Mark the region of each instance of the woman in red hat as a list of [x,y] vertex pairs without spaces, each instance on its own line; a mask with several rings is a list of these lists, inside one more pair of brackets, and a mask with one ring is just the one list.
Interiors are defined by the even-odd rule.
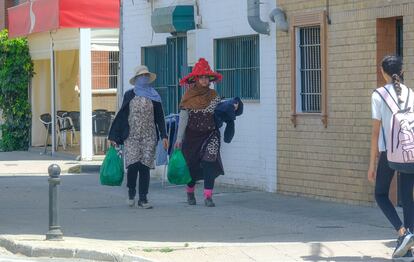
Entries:
[[205,205],[208,207],[214,207],[215,205],[212,199],[215,178],[220,175],[224,174],[220,153],[220,134],[216,127],[214,119],[214,111],[216,107],[220,102],[220,98],[215,90],[210,88],[210,83],[222,80],[222,75],[212,71],[208,63],[204,58],[200,58],[196,64],[192,72],[180,81],[180,86],[186,86],[189,88],[181,99],[180,108],[180,119],[176,147],[181,147],[191,174],[192,180],[187,186],[187,200],[189,205],[196,205],[195,193],[194,195],[196,181],[200,180],[204,180],[204,191]]

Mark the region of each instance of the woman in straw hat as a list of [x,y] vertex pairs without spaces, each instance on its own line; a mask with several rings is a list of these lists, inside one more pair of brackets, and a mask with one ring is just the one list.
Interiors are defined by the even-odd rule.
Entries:
[[[138,66],[134,75],[129,81],[134,88],[126,92],[123,99],[123,103],[112,124],[108,137],[112,144],[124,145],[125,158],[127,170],[128,204],[131,208],[137,204],[138,207],[147,209],[152,208],[148,201],[147,197],[150,179],[150,169],[154,169],[156,146],[158,139],[163,139],[164,148],[167,149],[168,144],[162,105],[160,96],[151,84],[156,78],[155,74],[150,72],[146,66]],[[136,203],[135,198],[138,173],[139,173],[139,199]]]
[[211,70],[209,64],[204,58],[200,58],[196,64],[192,72],[180,81],[180,86],[186,86],[189,88],[181,99],[180,108],[180,119],[176,147],[181,147],[185,158],[189,168],[192,181],[186,186],[187,194],[187,200],[189,205],[195,205],[196,201],[194,192],[196,181],[200,180],[204,180],[204,200],[206,207],[214,207],[215,205],[212,199],[215,178],[220,175],[224,174],[220,153],[220,134],[216,127],[214,119],[214,111],[216,107],[220,102],[220,98],[214,89],[210,89],[210,83],[222,80],[222,75]]

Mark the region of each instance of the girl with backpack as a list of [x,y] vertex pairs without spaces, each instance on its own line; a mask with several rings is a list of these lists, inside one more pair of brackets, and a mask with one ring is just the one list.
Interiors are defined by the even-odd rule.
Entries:
[[[414,225],[414,205],[413,198],[414,172],[404,170],[399,168],[406,166],[407,159],[412,155],[410,147],[405,144],[408,140],[399,140],[403,134],[403,139],[414,141],[414,134],[411,128],[407,129],[407,120],[400,120],[398,128],[399,131],[395,131],[396,116],[402,112],[412,112],[414,105],[414,92],[401,83],[402,75],[402,58],[395,56],[387,56],[382,60],[381,67],[381,73],[388,84],[375,90],[372,95],[372,126],[370,163],[368,173],[368,181],[375,183],[375,198],[378,205],[398,234],[397,245],[393,253],[393,258],[404,257],[412,257],[411,247],[414,246],[414,235],[412,234]],[[393,204],[389,198],[389,193],[390,185],[396,170],[400,172],[401,191],[402,199],[404,221],[403,223],[399,217]],[[400,146],[401,154],[401,163],[396,164],[393,162],[395,157],[395,149]],[[378,161],[377,168],[375,168],[375,163],[378,156]],[[395,168],[391,169],[390,164]]]

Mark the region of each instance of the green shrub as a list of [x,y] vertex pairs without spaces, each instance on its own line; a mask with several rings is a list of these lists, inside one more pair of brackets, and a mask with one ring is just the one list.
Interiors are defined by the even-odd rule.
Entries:
[[29,84],[33,75],[33,63],[30,56],[27,39],[21,38],[9,39],[7,30],[0,31],[0,108],[3,112],[3,118],[4,122],[1,126],[2,136],[0,142],[0,149],[5,151],[24,150],[28,150],[29,142],[31,123],[31,108],[28,93]]

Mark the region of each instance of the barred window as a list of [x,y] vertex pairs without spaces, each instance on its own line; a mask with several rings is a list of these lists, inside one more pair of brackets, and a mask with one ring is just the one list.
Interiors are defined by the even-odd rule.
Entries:
[[92,51],[92,89],[117,89],[118,79],[119,54],[118,51]]
[[327,107],[327,44],[326,40],[327,36],[327,17],[325,11],[318,11],[314,12],[308,12],[293,14],[290,31],[291,39],[291,120],[295,127],[297,124],[297,118],[306,115],[316,117],[320,117],[324,126],[327,127],[328,120]]
[[215,61],[216,71],[223,75],[223,81],[217,84],[217,91],[222,96],[228,98],[237,96],[244,99],[256,100],[260,99],[260,70],[259,47],[259,35],[253,35],[251,36],[244,36],[232,38],[219,39],[215,40]]
[[320,26],[313,26],[311,27],[307,27],[297,28],[296,32],[297,34],[297,61],[296,59],[297,67],[297,82],[296,86],[297,90],[297,108],[298,112],[309,113],[321,113],[321,55],[320,32]]
[[168,99],[167,76],[167,45],[161,45],[157,46],[143,47],[142,50],[142,63],[148,67],[149,71],[155,73],[157,77],[153,84],[154,88],[158,91],[162,99],[163,107],[166,112],[164,113],[169,113],[168,104]]
[[179,112],[179,104],[181,97],[185,90],[179,86],[179,80],[190,72],[192,68],[187,66],[187,37],[183,36],[167,37],[166,45],[143,47],[142,50],[142,63],[148,66],[149,70],[157,74],[157,79],[154,83],[154,86],[159,93],[162,99],[163,108],[166,115]]

